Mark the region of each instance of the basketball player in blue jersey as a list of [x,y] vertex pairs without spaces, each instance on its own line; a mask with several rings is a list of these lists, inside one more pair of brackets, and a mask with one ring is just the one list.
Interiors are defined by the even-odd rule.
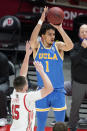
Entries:
[[[52,93],[43,99],[36,102],[37,120],[37,131],[44,131],[47,118],[48,112],[51,109],[49,108],[53,109],[56,121],[56,122],[61,121],[63,122],[65,118],[65,109],[66,111],[65,98],[64,82],[63,67],[63,61],[64,51],[68,51],[72,49],[73,48],[73,44],[71,40],[67,34],[65,32],[62,27],[62,25],[58,25],[46,24],[42,23],[45,21],[45,15],[48,9],[48,7],[45,7],[40,19],[38,22],[31,35],[30,42],[31,40],[31,46],[33,50],[33,56],[36,61],[41,61],[43,65],[45,71],[49,77],[53,85],[54,89]],[[55,42],[55,27],[61,35],[63,39],[64,42],[58,41],[60,42]],[[43,87],[43,83],[39,73],[37,71],[37,76],[39,89],[41,89]],[[37,39],[40,32],[41,40],[42,41],[38,42]]]

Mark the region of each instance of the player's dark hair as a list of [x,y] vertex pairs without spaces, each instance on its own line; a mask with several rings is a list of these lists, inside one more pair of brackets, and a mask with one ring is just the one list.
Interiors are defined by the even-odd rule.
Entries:
[[22,91],[27,82],[25,77],[23,76],[19,76],[15,78],[13,84],[14,88],[17,90],[18,90]]
[[68,128],[65,122],[59,122],[55,123],[54,128],[53,126],[53,131],[68,131]]
[[51,24],[47,23],[43,23],[43,24],[39,33],[39,36],[43,36],[41,35],[46,33],[46,31],[51,29],[55,31],[55,29]]

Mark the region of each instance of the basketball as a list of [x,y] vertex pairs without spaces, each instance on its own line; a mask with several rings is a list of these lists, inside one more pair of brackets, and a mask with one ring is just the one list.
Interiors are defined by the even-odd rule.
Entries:
[[58,25],[62,23],[64,18],[64,12],[61,8],[57,7],[53,7],[49,9],[46,15],[47,21],[47,22],[51,23],[55,25]]

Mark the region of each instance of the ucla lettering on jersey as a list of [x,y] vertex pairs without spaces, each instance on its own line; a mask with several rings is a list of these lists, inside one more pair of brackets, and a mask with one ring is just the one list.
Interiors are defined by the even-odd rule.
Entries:
[[[41,61],[43,65],[44,69],[45,73],[46,72],[52,83],[54,88],[61,89],[65,88],[64,87],[64,82],[63,67],[63,60],[62,60],[58,51],[56,47],[55,42],[53,44],[51,47],[52,48],[45,48],[43,44],[40,42],[40,45],[35,58],[36,61]],[[43,86],[43,82],[41,77],[39,73],[37,72],[38,87],[39,86]]]
[[54,60],[58,60],[56,54],[54,54],[51,58],[50,53],[39,53],[39,59],[46,59],[50,60],[48,59]]

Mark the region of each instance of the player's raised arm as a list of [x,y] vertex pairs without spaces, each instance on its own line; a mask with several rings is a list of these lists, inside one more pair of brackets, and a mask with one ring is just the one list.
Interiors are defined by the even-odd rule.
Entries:
[[29,41],[27,41],[26,44],[26,52],[22,65],[20,70],[20,74],[21,76],[25,76],[26,77],[28,70],[29,58],[32,52],[32,49],[31,49]]
[[43,12],[42,13],[41,17],[38,22],[33,31],[30,38],[31,44],[32,49],[35,49],[37,45],[35,44],[37,44],[37,40],[39,32],[43,23],[45,20],[45,15],[48,10],[48,7],[45,7]]
[[59,47],[58,48],[64,51],[68,51],[72,49],[73,47],[73,43],[69,36],[68,36],[62,27],[62,23],[61,25],[56,25],[50,24],[52,25],[56,28],[61,35],[64,41],[65,42],[58,41],[60,42],[58,42],[55,44]]
[[37,71],[39,72],[44,84],[44,88],[43,88],[39,91],[41,91],[41,97],[45,97],[46,96],[53,91],[53,87],[51,82],[47,75],[44,71],[43,66],[41,63],[42,62],[37,62],[39,61],[35,62],[34,63],[34,64],[36,68]]

